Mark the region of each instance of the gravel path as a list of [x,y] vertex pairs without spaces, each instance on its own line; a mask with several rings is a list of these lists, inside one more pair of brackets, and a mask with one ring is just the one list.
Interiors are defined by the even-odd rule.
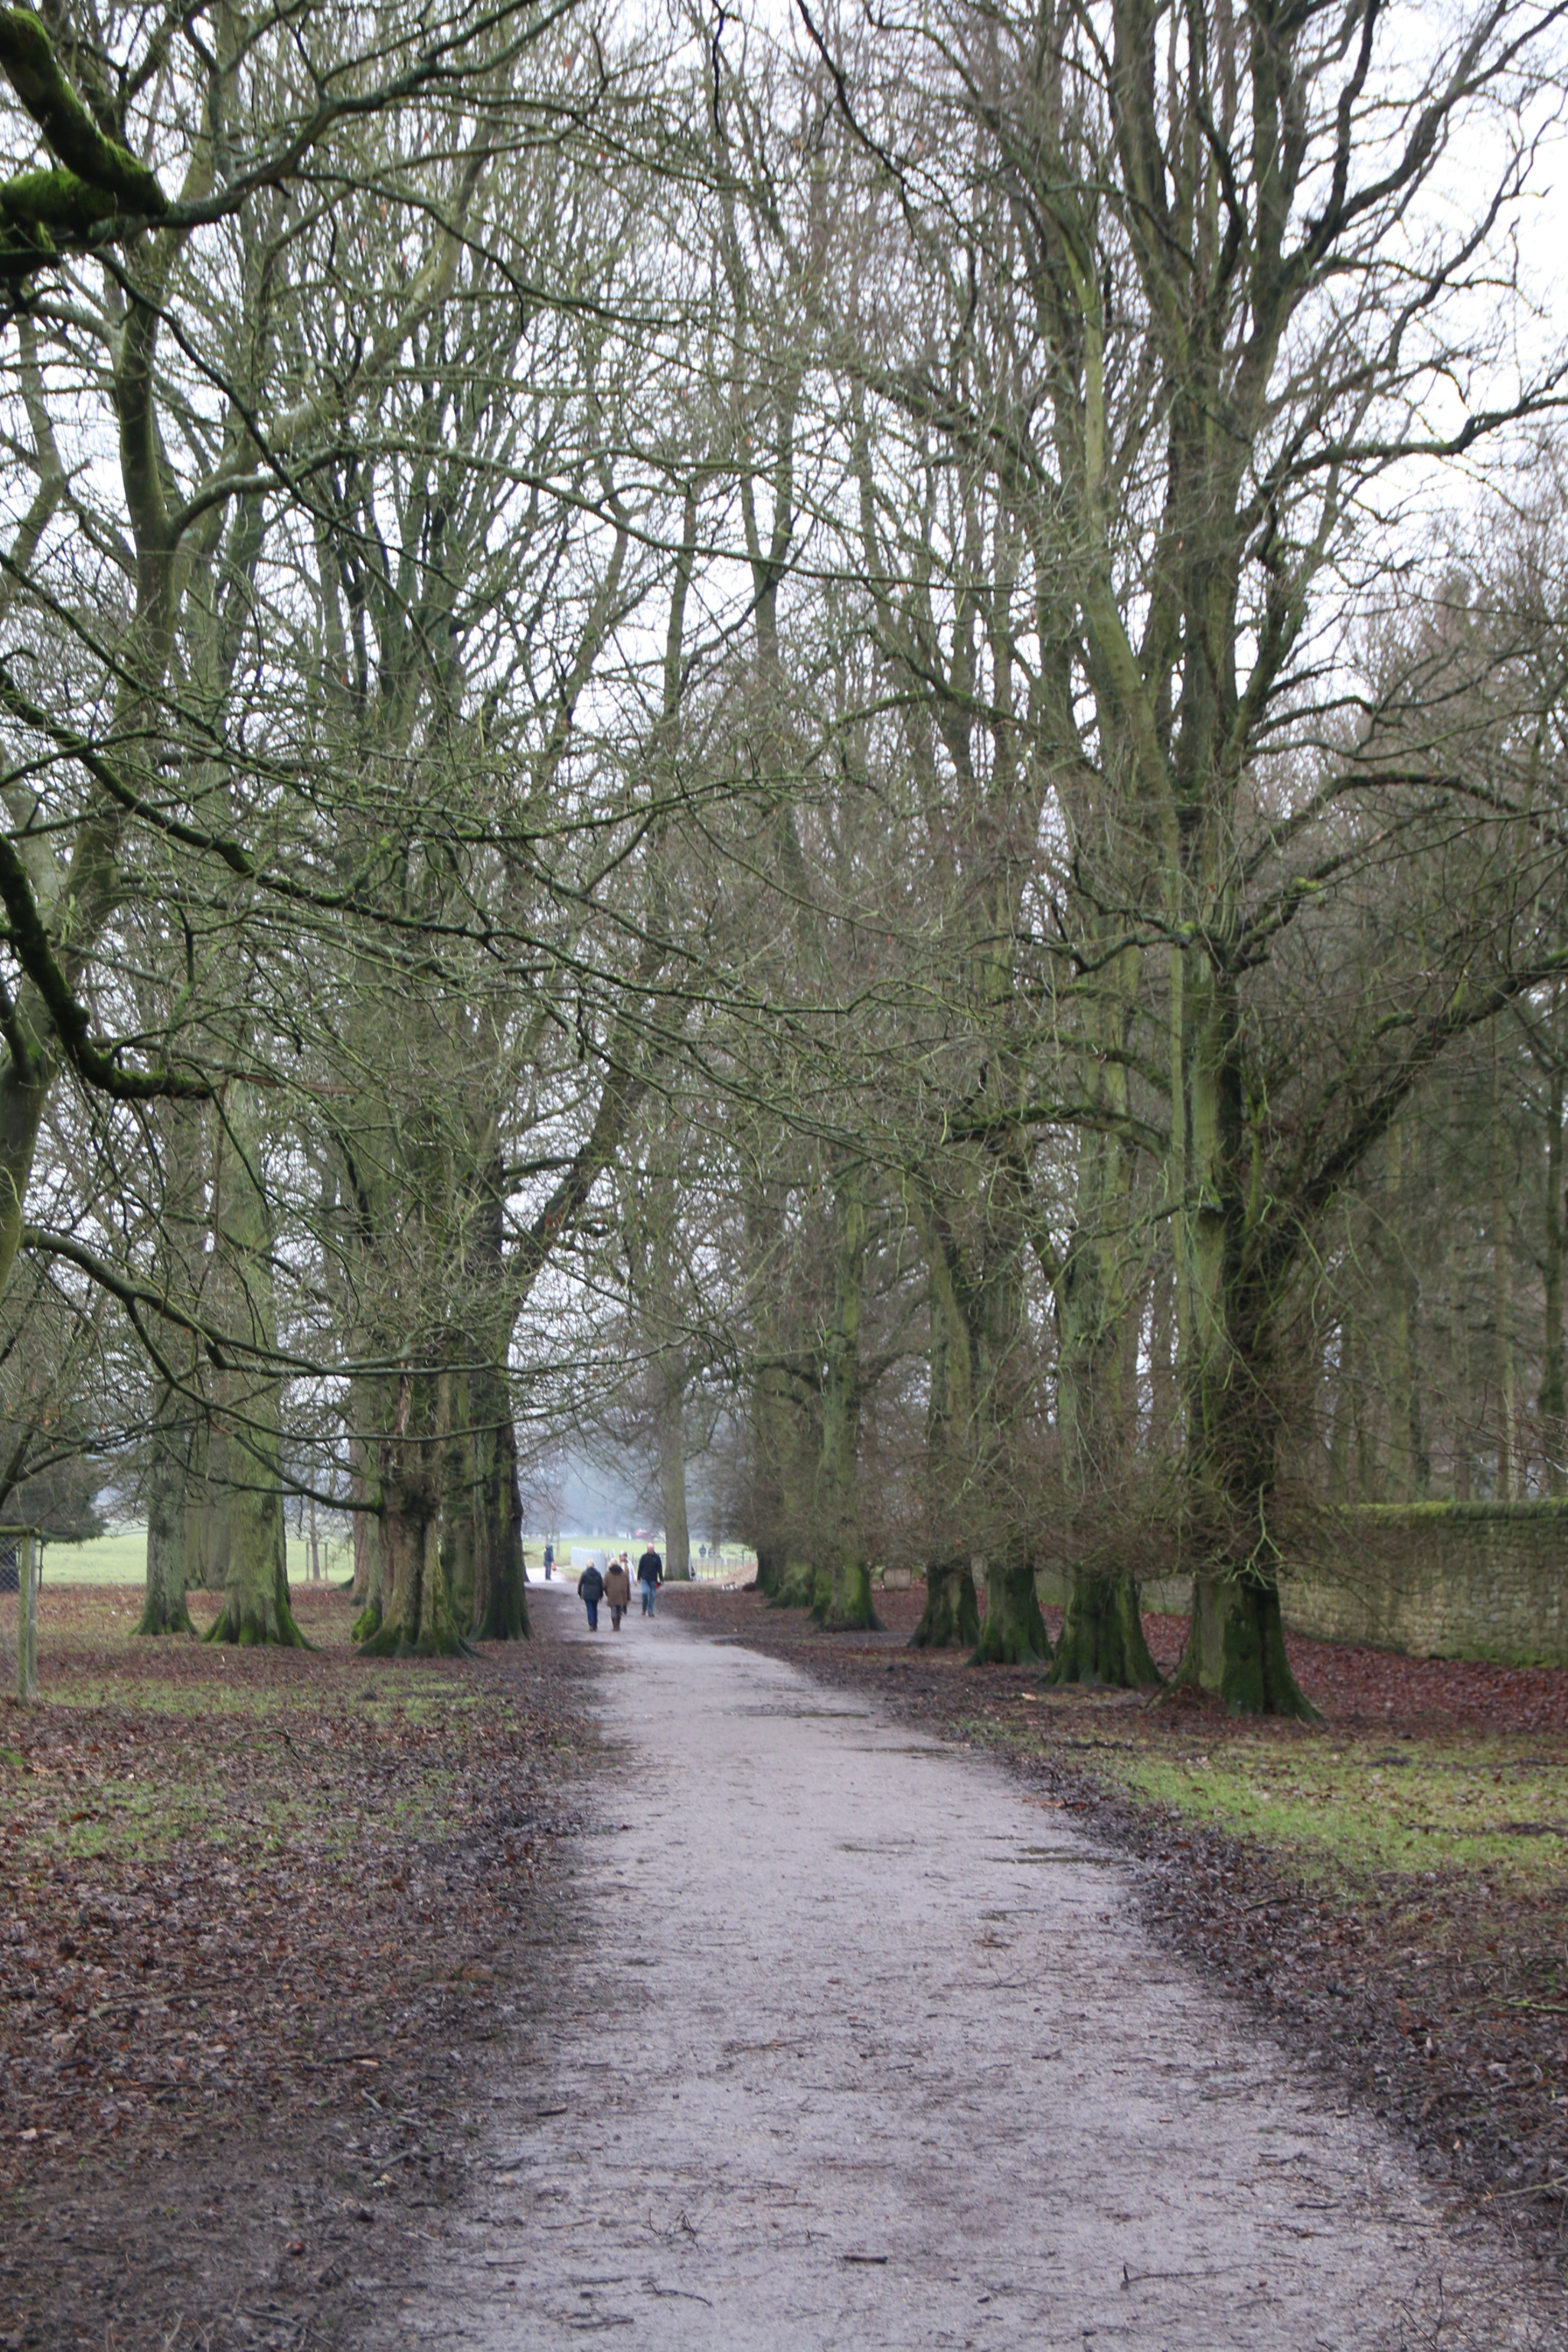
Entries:
[[[1141,1933],[1131,1871],[997,1771],[742,1647],[638,1618],[597,1636],[606,1761],[577,1881],[582,1946],[563,1958],[539,2030],[544,2063],[507,2093],[480,2189],[408,2327],[432,2341],[510,2352],[603,2332],[654,2352],[861,2352],[861,2347],[1129,2347],[1131,2351],[1562,2346],[1523,2273],[1449,2222],[1404,2153],[1369,2120],[1327,2110],[1293,2059]],[[544,1589],[531,1605],[578,1612],[571,1592]]]

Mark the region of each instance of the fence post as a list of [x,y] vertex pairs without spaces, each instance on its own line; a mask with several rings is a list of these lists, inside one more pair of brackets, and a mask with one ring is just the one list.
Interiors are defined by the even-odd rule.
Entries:
[[17,1537],[18,1591],[17,1647],[19,1699],[24,1705],[37,1699],[38,1693],[37,1668],[37,1593],[40,1548],[35,1530],[22,1530]]

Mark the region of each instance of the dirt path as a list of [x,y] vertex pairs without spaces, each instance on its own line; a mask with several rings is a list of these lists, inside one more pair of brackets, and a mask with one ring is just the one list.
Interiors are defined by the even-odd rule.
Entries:
[[[1562,2341],[1507,2261],[1457,2231],[1398,2148],[1370,2122],[1323,2109],[1285,2053],[1141,1934],[1127,1867],[995,1772],[773,1661],[662,1619],[633,1620],[618,1637],[601,1631],[603,1725],[611,1757],[578,1882],[583,1944],[563,1958],[539,2037],[551,2057],[499,2114],[488,2183],[404,2326],[431,2341],[519,2351],[601,2331],[670,2352],[962,2346],[1230,2352],[1232,2347],[1550,2347]],[[536,1605],[575,1612],[574,1598],[546,1591]]]

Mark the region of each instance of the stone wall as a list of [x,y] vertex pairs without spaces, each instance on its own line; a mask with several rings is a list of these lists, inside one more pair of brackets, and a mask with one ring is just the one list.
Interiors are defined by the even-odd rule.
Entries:
[[1323,1530],[1313,1558],[1286,1581],[1282,1596],[1289,1626],[1329,1638],[1371,1643],[1418,1655],[1481,1658],[1513,1664],[1568,1664],[1568,1502],[1542,1501],[1510,1505],[1454,1503],[1363,1507],[1343,1512]]
[[[1417,1655],[1482,1659],[1504,1663],[1568,1665],[1568,1502],[1543,1501],[1511,1505],[1438,1503],[1348,1509],[1327,1517],[1314,1532],[1310,1553],[1282,1580],[1282,1603],[1289,1628],[1324,1638],[1365,1643]],[[1145,1610],[1188,1613],[1191,1580],[1173,1578],[1143,1584],[1141,1597]],[[1051,1570],[1038,1579],[1043,1605],[1064,1601],[1066,1577]]]

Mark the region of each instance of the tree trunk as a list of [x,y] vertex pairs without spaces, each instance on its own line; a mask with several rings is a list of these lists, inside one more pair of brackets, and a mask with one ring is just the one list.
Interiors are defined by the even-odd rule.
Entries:
[[660,1487],[664,1517],[666,1579],[671,1581],[690,1581],[690,1552],[687,1507],[684,1419],[684,1365],[675,1369],[661,1363],[663,1385],[659,1406],[658,1433]]
[[1207,1574],[1195,1579],[1189,1639],[1173,1681],[1178,1685],[1197,1685],[1219,1697],[1229,1712],[1239,1715],[1267,1714],[1318,1721],[1320,1713],[1300,1693],[1286,1657],[1279,1588],[1274,1579]]
[[[1125,1388],[1123,1343],[1129,1310],[1121,1265],[1126,1253],[1130,1178],[1125,1154],[1112,1154],[1104,1139],[1092,1135],[1080,1140],[1079,1206],[1093,1210],[1094,1226],[1074,1234],[1054,1286],[1058,1340],[1058,1416],[1064,1483],[1077,1520],[1103,1562],[1108,1545],[1094,1536],[1116,1507],[1115,1494],[1128,1465],[1131,1432]],[[1137,1581],[1116,1569],[1084,1562],[1073,1566],[1062,1634],[1048,1678],[1054,1683],[1135,1687],[1161,1680],[1143,1636]]]
[[228,1549],[222,1609],[205,1637],[209,1642],[308,1646],[292,1616],[289,1597],[280,1435],[280,1382],[266,1362],[278,1345],[270,1258],[273,1235],[260,1173],[260,1123],[256,1108],[236,1091],[231,1105],[214,1187],[218,1214],[217,1250],[240,1325],[258,1349],[259,1369],[252,1372],[227,1370],[219,1376],[229,1423],[225,1451],[228,1485]]
[[48,1063],[39,1055],[39,1075],[24,1080],[8,1056],[0,1068],[0,1297],[4,1297],[13,1272],[26,1219],[26,1201],[49,1087]]
[[380,1446],[377,1467],[381,1499],[381,1542],[384,1585],[377,1624],[362,1638],[360,1655],[447,1655],[460,1654],[466,1647],[453,1612],[439,1540],[440,1472],[445,1448],[439,1425],[442,1382],[430,1373],[405,1373],[399,1383],[395,1420]]
[[1546,1181],[1543,1264],[1543,1374],[1538,1402],[1546,1469],[1547,1492],[1554,1497],[1568,1494],[1568,1403],[1564,1383],[1563,1293],[1564,1223],[1563,1143],[1564,1084],[1563,1064],[1557,1054],[1557,1024],[1554,1019],[1550,1033],[1552,1057],[1548,1066]]
[[1174,1681],[1213,1692],[1234,1712],[1278,1714],[1310,1720],[1317,1714],[1295,1685],[1286,1657],[1268,1517],[1274,1496],[1278,1433],[1271,1342],[1282,1270],[1248,1262],[1256,1240],[1253,1156],[1240,1073],[1240,1017],[1234,976],[1210,963],[1206,950],[1188,949],[1173,955],[1177,1194],[1184,1203],[1175,1225],[1183,1257],[1185,1528],[1197,1564],[1190,1633]]
[[494,1425],[478,1433],[479,1465],[475,1549],[476,1577],[472,1638],[479,1641],[525,1640],[531,1635],[522,1549],[522,1511],[515,1427],[504,1376],[486,1391],[486,1410],[498,1412]]
[[801,1607],[815,1611],[821,1598],[826,1602],[825,1588],[819,1583],[818,1572],[812,1561],[798,1557],[785,1559],[777,1591],[771,1605],[780,1608]]
[[1138,1585],[1131,1578],[1079,1568],[1072,1574],[1062,1630],[1047,1679],[1056,1685],[1078,1684],[1091,1687],[1147,1687],[1162,1681],[1143,1635]]
[[147,1491],[146,1603],[136,1633],[150,1636],[173,1633],[194,1633],[195,1630],[186,1605],[187,1435],[177,1424],[181,1403],[165,1387],[162,1391],[154,1422],[153,1450]]
[[1034,1560],[1026,1549],[1016,1542],[1001,1552],[992,1554],[987,1562],[985,1614],[981,1622],[973,1663],[1020,1664],[1046,1661],[1051,1656],[1050,1646],[1037,1599]]
[[834,1297],[823,1349],[822,1431],[814,1517],[815,1551],[818,1571],[813,1613],[827,1631],[863,1630],[878,1624],[871,1599],[869,1570],[861,1539],[858,1489],[858,1440],[862,1401],[859,1347],[868,1232],[864,1171],[856,1166],[841,1172],[834,1191]]
[[1354,1374],[1354,1331],[1353,1310],[1347,1305],[1340,1318],[1338,1358],[1329,1451],[1330,1500],[1339,1506],[1351,1500],[1352,1419],[1351,1391]]
[[477,1554],[485,1538],[480,1494],[478,1433],[468,1426],[473,1403],[470,1382],[463,1375],[447,1375],[444,1417],[449,1433],[443,1451],[440,1508],[440,1540],[443,1567],[454,1622],[465,1631],[471,1627],[475,1617]]
[[230,1542],[223,1605],[205,1640],[246,1645],[271,1643],[287,1646],[309,1647],[290,1612],[286,1563],[286,1536],[280,1475],[280,1451],[276,1426],[259,1425],[248,1432],[245,1448],[230,1441],[230,1459],[239,1473],[229,1496]]
[[925,1499],[931,1553],[926,1573],[926,1602],[910,1639],[911,1647],[975,1647],[981,1621],[971,1558],[956,1539],[949,1497],[964,1483],[957,1450],[972,1440],[971,1339],[959,1297],[953,1261],[938,1222],[907,1184],[904,1196],[915,1213],[928,1272],[928,1403],[925,1435]]
[[980,1622],[974,1581],[968,1556],[954,1553],[935,1559],[926,1568],[926,1603],[910,1640],[911,1647],[973,1647],[979,1641]]
[[785,1552],[783,1543],[763,1538],[754,1544],[757,1559],[757,1571],[753,1588],[765,1597],[773,1598],[782,1591],[785,1566]]
[[1409,1245],[1411,1199],[1419,1173],[1415,1135],[1407,1135],[1404,1122],[1395,1122],[1390,1129],[1387,1148],[1394,1211],[1392,1224],[1394,1245],[1399,1254],[1391,1282],[1390,1500],[1407,1503],[1424,1498],[1429,1485],[1429,1466],[1424,1445],[1419,1349],[1420,1283]]
[[185,1571],[188,1589],[222,1590],[226,1579],[230,1539],[229,1497],[226,1440],[220,1430],[209,1424],[200,1437],[196,1458],[187,1483]]
[[1493,1360],[1497,1414],[1494,1499],[1506,1503],[1514,1497],[1516,1452],[1514,1373],[1510,1337],[1511,1306],[1510,1267],[1509,1263],[1501,1084],[1497,1029],[1493,1031],[1493,1098],[1490,1126],[1491,1195],[1490,1234],[1494,1343]]

